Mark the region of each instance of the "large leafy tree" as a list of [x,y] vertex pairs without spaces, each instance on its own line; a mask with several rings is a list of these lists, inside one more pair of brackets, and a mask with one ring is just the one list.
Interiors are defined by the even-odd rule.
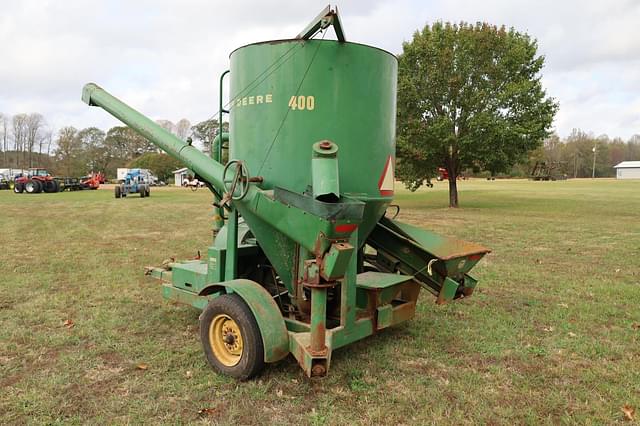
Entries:
[[85,154],[86,169],[85,172],[96,171],[94,172],[101,171],[105,173],[111,159],[107,149],[104,144],[105,136],[105,132],[95,127],[89,127],[79,131],[76,136],[79,139]]
[[85,164],[84,151],[81,140],[78,136],[78,130],[70,125],[59,130],[56,142],[57,148],[55,152],[56,160],[55,168],[54,172],[59,175],[70,176],[78,176],[86,173]]
[[[219,124],[217,118],[211,118],[195,124],[191,128],[191,133],[194,139],[201,142],[206,153],[211,153],[212,144],[219,131]],[[222,129],[223,132],[228,132],[229,127],[229,122],[223,122]]]
[[517,162],[525,159],[528,152],[538,147],[548,134],[558,105],[547,96],[540,82],[540,74],[545,58],[537,54],[537,43],[525,34],[484,23],[470,24],[435,23],[415,33],[412,41],[403,44],[403,53],[399,56],[398,89],[398,177],[413,191],[426,180],[434,176],[437,167],[445,167],[449,175],[450,207],[458,207],[457,178],[462,170],[469,167],[485,169],[495,173],[505,171]]
[[109,129],[104,140],[104,145],[108,156],[113,159],[111,167],[123,167],[130,161],[145,153],[152,152],[158,152],[156,146],[130,128],[125,126],[117,126]]

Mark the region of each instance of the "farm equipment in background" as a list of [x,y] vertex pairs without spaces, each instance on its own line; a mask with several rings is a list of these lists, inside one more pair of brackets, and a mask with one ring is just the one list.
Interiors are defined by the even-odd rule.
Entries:
[[[200,336],[206,358],[214,369],[240,379],[251,378],[267,364],[293,355],[308,377],[327,375],[333,351],[414,317],[421,287],[432,293],[440,304],[471,295],[478,282],[468,273],[490,249],[476,244],[455,240],[384,216],[394,196],[395,136],[397,57],[381,49],[346,41],[337,12],[328,7],[294,39],[248,44],[230,53],[230,70],[221,74],[220,113],[229,112],[230,132],[216,136],[210,158],[91,82],[83,87],[82,100],[90,106],[99,106],[195,172],[214,194],[214,241],[202,259],[169,262],[161,267],[147,267],[145,273],[162,281],[163,297],[200,308]],[[333,25],[338,41],[310,39],[320,30]],[[222,80],[230,74],[230,112],[223,107]],[[228,142],[229,163],[222,164],[224,142]]]
[[139,194],[141,198],[150,197],[150,186],[146,181],[143,173],[138,169],[133,169],[128,171],[123,182],[117,185],[114,190],[115,192],[115,198],[125,197],[130,194]]
[[60,183],[45,169],[41,168],[30,168],[26,176],[17,177],[14,181],[14,193],[21,193],[25,192],[30,194],[43,192],[50,193],[60,192]]
[[566,180],[568,176],[560,171],[562,164],[561,162],[556,162],[536,161],[536,162],[530,173],[530,179],[536,181],[547,181]]
[[0,190],[6,190],[11,189],[12,185],[11,181],[4,176],[4,175],[0,173]]
[[195,191],[199,188],[205,187],[206,185],[205,183],[194,177],[188,177],[182,181],[182,187],[189,188],[193,191]]
[[158,177],[154,175],[150,169],[140,168],[128,168],[117,168],[116,173],[116,178],[118,182],[124,182],[128,173],[135,171],[144,179],[145,183],[151,186],[155,186],[158,181],[159,181]]
[[92,172],[92,173],[79,179],[81,186],[85,189],[95,190],[99,188],[101,183],[104,183],[105,179],[103,174],[100,172]]
[[73,177],[57,177],[55,178],[58,183],[60,188],[60,192],[67,191],[71,192],[78,191],[82,190],[83,188],[80,182],[80,179]]
[[436,178],[439,181],[449,180],[449,175],[447,170],[445,169],[447,168],[439,167],[438,170],[438,174]]
[[[449,178],[449,174],[446,168],[440,167],[438,167],[437,172],[438,170],[438,174],[436,178],[437,181],[441,181],[448,180]],[[457,177],[458,180],[465,180],[468,178],[460,173]]]
[[89,175],[78,178],[68,177],[56,178],[60,184],[61,191],[65,191],[94,190],[99,189],[101,182],[104,182],[104,175],[100,172],[91,172]]
[[77,191],[87,189],[98,189],[100,184],[100,179],[105,179],[101,172],[94,173],[93,171],[90,175],[81,178],[52,176],[46,169],[40,168],[31,168],[26,175],[20,175],[15,178],[13,189],[15,193],[38,193],[42,192],[51,193],[67,191]]

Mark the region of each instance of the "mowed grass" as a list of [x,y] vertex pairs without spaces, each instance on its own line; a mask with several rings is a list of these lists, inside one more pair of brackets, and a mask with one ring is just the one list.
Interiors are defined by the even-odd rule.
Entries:
[[214,373],[205,362],[198,337],[198,310],[163,301],[157,281],[143,277],[143,268],[170,257],[191,258],[210,243],[210,197],[205,190],[153,189],[151,198],[114,199],[111,190],[59,194],[19,195],[0,190],[0,424],[119,424],[130,423],[309,424],[624,424],[623,405],[640,408],[640,181],[576,180],[561,182],[497,181],[460,181],[461,209],[447,209],[447,183],[413,193],[399,191],[396,200],[402,208],[399,219],[452,236],[486,245],[493,250],[473,271],[480,284],[474,296],[446,306],[435,306],[433,297],[423,291],[415,319],[334,353],[329,377],[312,381],[305,378],[292,356],[267,368],[259,378],[243,384]]

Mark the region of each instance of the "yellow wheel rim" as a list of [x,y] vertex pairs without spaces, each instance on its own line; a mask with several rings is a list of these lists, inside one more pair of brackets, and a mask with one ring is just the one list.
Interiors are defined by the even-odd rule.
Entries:
[[225,366],[231,367],[237,364],[241,359],[243,348],[243,342],[241,332],[239,326],[232,318],[225,314],[218,314],[211,322],[209,328],[209,339],[212,351],[216,358]]

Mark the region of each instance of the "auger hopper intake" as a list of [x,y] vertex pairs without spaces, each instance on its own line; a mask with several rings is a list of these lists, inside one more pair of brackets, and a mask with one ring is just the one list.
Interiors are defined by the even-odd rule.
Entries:
[[[265,365],[293,355],[308,376],[324,376],[329,369],[332,351],[413,317],[421,287],[435,294],[439,303],[470,295],[477,283],[467,272],[490,250],[474,244],[456,241],[384,217],[394,192],[396,92],[397,60],[393,55],[378,48],[347,42],[336,10],[326,9],[294,39],[263,42],[240,47],[230,54],[230,68],[221,78],[230,77],[229,105],[221,105],[221,113],[229,113],[230,132],[217,136],[210,158],[92,83],[85,86],[82,97],[86,104],[100,106],[195,172],[213,193],[215,207],[214,239],[204,259],[178,262],[145,269],[148,274],[163,281],[164,297],[201,308],[200,333],[205,355],[214,369],[244,380],[258,373]],[[312,39],[316,32],[333,26],[338,40]],[[221,163],[225,148],[231,161]]]

